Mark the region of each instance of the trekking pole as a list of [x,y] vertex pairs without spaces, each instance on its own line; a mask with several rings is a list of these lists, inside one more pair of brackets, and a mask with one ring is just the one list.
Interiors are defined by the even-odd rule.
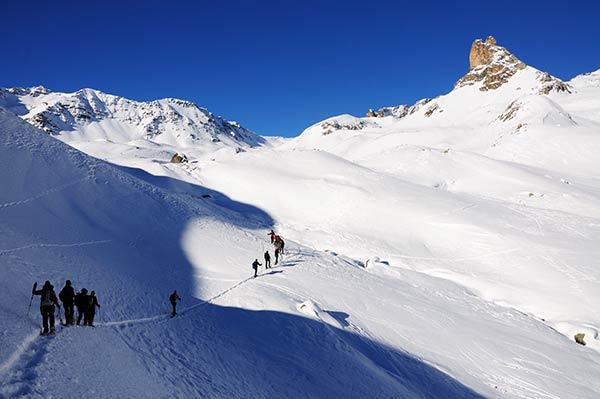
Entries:
[[37,281],[35,281],[32,289],[32,293],[29,305],[28,308],[27,315],[28,317],[29,313],[32,303],[34,295],[34,292],[37,287]]
[[30,301],[27,312],[27,317],[29,314],[32,303],[34,295],[33,293],[32,293]]

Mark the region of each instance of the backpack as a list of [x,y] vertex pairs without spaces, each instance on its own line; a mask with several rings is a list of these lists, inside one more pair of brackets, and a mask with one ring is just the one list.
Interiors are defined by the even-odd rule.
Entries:
[[41,306],[52,306],[54,305],[53,294],[53,290],[49,289],[42,290]]

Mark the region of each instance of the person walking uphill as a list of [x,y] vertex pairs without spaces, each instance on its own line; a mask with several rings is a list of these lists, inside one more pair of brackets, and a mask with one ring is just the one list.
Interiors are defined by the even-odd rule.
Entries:
[[65,325],[69,326],[74,324],[74,307],[75,293],[70,280],[67,280],[65,285],[59,294],[60,301],[62,302],[65,314]]
[[41,295],[40,306],[40,310],[43,321],[43,328],[42,335],[53,334],[55,333],[55,305],[60,308],[57,297],[54,291],[53,287],[49,281],[46,281],[41,289],[37,291],[37,282],[33,284],[32,295]]
[[75,305],[77,308],[77,314],[78,312],[76,324],[79,325],[83,317],[84,319],[84,326],[86,320],[84,317],[87,311],[89,298],[87,288],[82,288],[81,292],[75,296]]
[[262,265],[258,262],[258,259],[254,259],[256,260],[252,263],[252,267],[254,270],[254,278],[257,277],[258,266]]
[[181,299],[177,293],[177,292],[175,289],[174,292],[169,296],[169,300],[172,306],[172,312],[171,317],[173,317],[177,314],[176,309],[177,301],[180,301]]
[[85,313],[84,324],[91,327],[94,327],[94,319],[96,311],[96,308],[100,308],[100,305],[94,291],[91,291],[90,295],[87,299],[87,308]]
[[264,253],[265,267],[266,269],[271,268],[271,258],[268,250]]

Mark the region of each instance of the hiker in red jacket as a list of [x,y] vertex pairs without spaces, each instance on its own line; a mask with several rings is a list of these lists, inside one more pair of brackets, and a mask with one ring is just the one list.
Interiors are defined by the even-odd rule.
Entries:
[[40,310],[43,320],[43,330],[42,335],[53,334],[55,333],[55,305],[60,308],[56,294],[50,282],[47,280],[41,290],[36,290],[37,286],[37,282],[34,283],[32,291],[32,295],[41,295]]

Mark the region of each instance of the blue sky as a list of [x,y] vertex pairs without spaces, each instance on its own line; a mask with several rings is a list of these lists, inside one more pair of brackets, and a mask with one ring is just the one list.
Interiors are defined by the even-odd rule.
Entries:
[[408,103],[450,91],[455,81],[468,70],[468,51],[473,40],[491,35],[526,63],[564,79],[600,68],[600,1],[451,2],[447,1],[248,1],[58,1],[9,1],[2,4],[0,87],[43,85],[53,90],[71,92],[85,86],[137,100],[173,97],[189,100],[231,120],[235,120],[258,133],[294,136],[310,125],[330,116],[343,113],[362,115],[370,108]]

